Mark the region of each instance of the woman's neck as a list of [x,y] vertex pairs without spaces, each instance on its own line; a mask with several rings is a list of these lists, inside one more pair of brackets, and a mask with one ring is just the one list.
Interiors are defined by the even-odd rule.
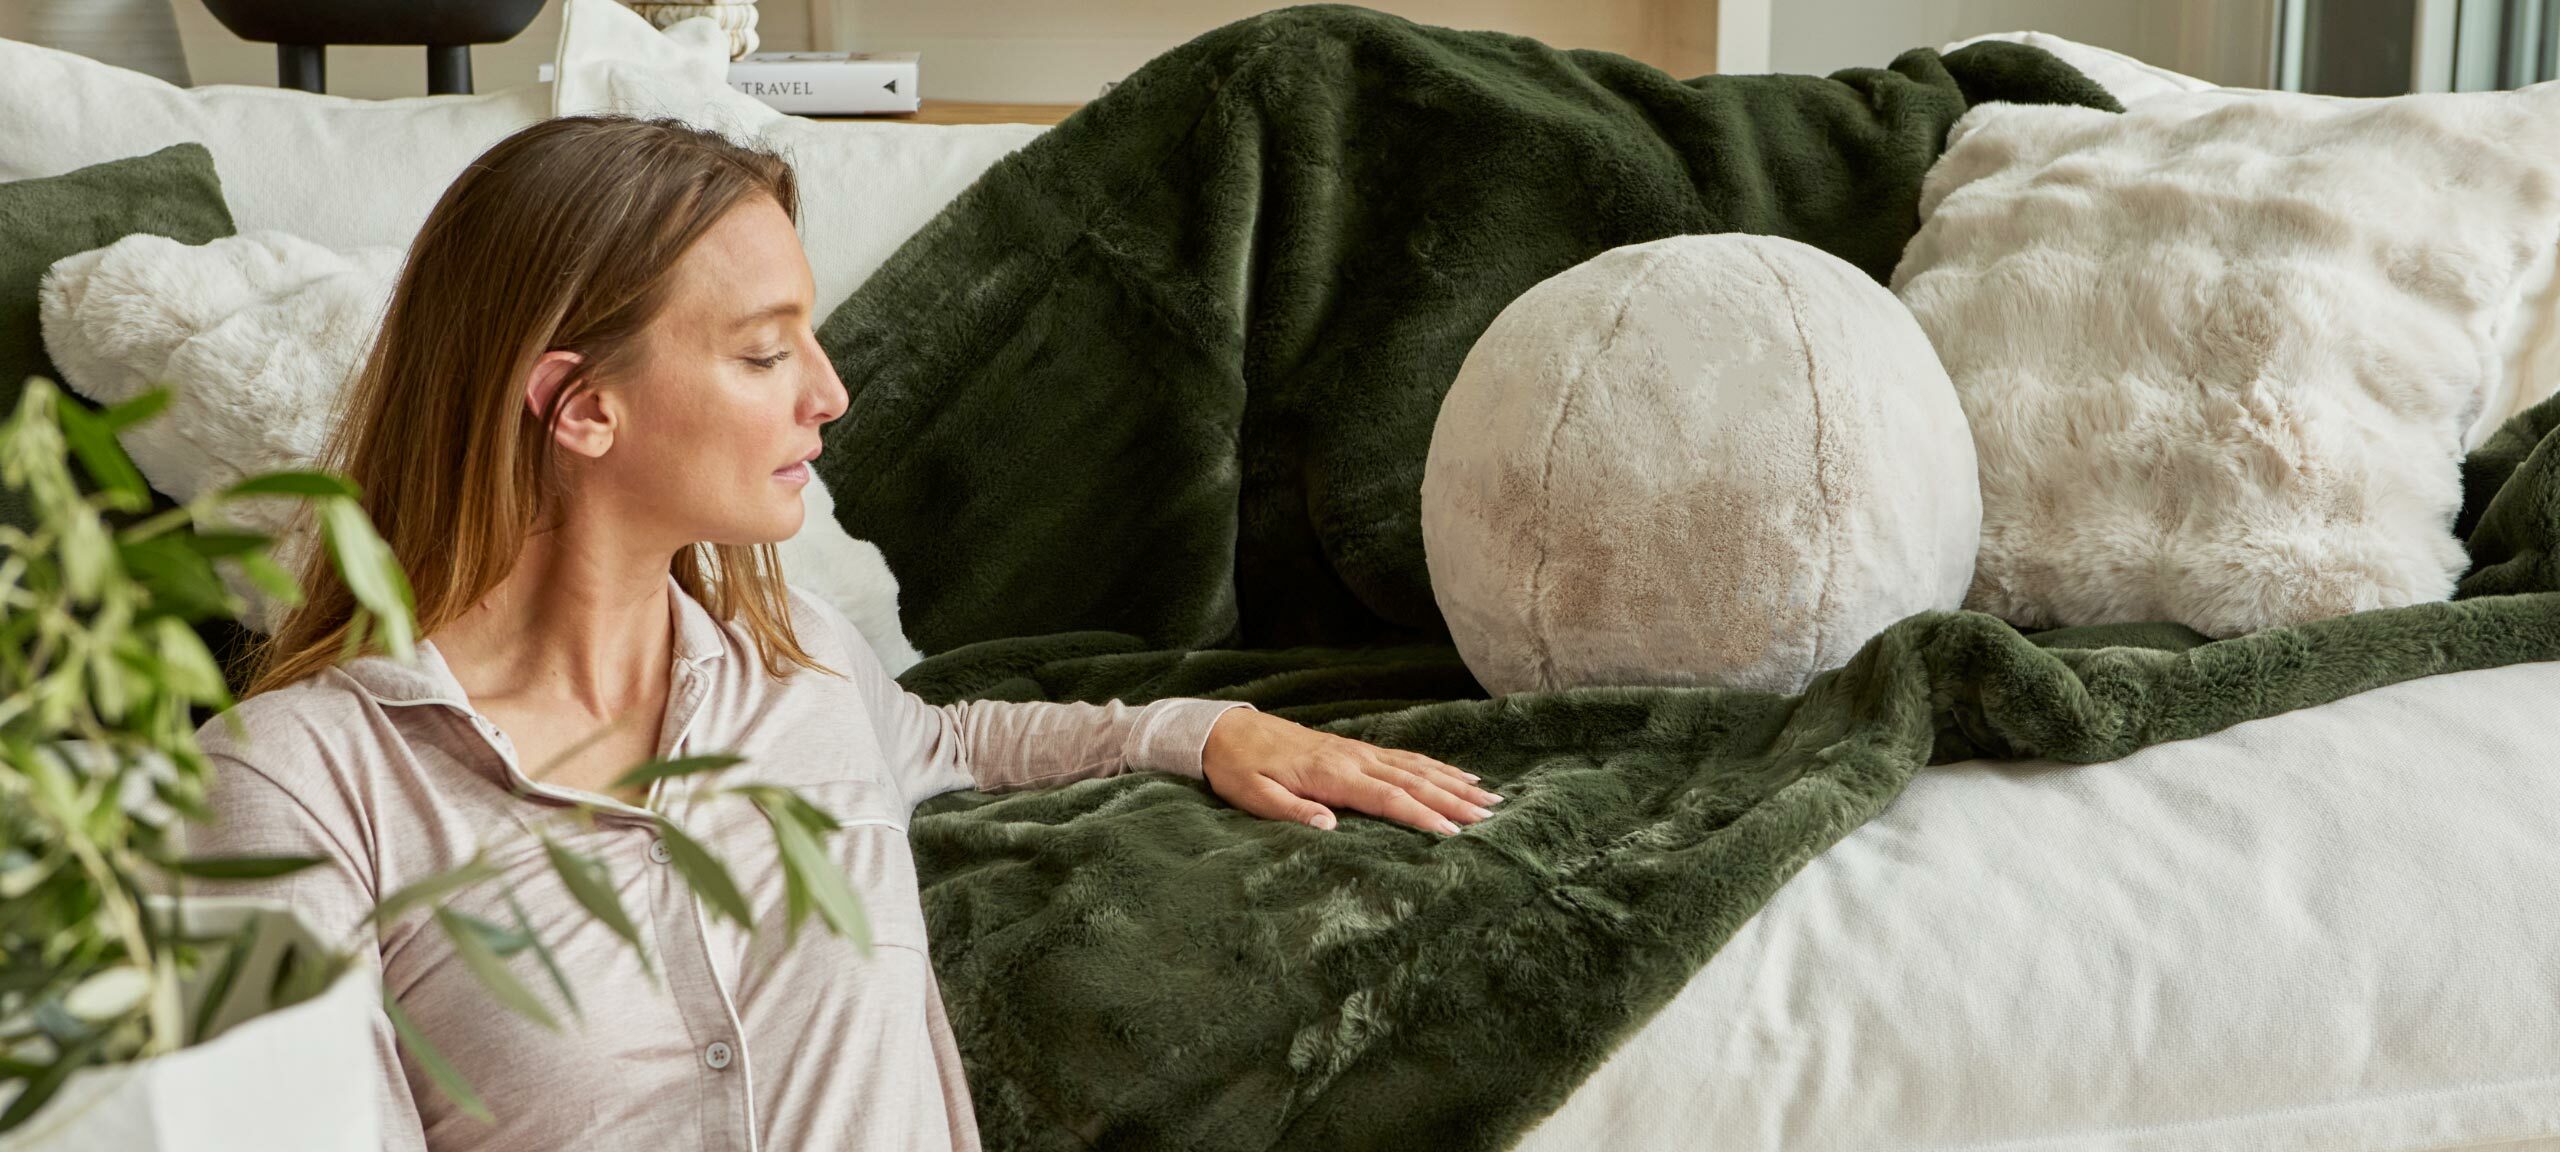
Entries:
[[500,706],[602,723],[633,707],[664,699],[673,651],[668,551],[623,546],[574,522],[528,538],[509,574],[479,603],[429,637],[477,708]]

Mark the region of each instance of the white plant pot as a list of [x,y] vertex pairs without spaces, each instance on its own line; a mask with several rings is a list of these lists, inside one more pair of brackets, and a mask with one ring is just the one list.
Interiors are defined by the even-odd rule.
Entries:
[[[258,935],[206,1042],[147,1062],[87,1069],[70,1078],[55,1098],[25,1124],[0,1137],[0,1152],[344,1152],[380,1147],[379,1107],[371,1029],[381,994],[372,969],[351,964],[324,992],[296,1004],[270,1012],[264,996],[278,964],[288,951],[320,948],[304,924],[279,902],[238,898],[190,897],[183,905],[188,932],[206,935],[231,933],[253,919],[261,922]],[[190,988],[190,1013],[201,990]]]

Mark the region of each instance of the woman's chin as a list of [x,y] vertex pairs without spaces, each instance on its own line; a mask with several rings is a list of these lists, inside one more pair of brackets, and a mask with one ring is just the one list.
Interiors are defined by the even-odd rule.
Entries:
[[787,504],[764,510],[757,517],[733,520],[722,526],[722,530],[704,542],[719,545],[747,547],[782,543],[796,536],[806,523],[806,511],[795,494]]

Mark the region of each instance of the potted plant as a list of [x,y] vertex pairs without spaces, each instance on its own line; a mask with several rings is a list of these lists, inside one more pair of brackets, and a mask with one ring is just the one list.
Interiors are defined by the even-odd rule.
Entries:
[[[366,940],[322,941],[282,906],[219,896],[222,881],[278,876],[316,862],[298,858],[197,858],[184,855],[183,824],[207,818],[212,769],[193,738],[203,716],[232,703],[221,669],[196,629],[206,621],[240,618],[247,606],[223,581],[226,571],[290,603],[301,595],[266,536],[233,530],[223,510],[241,500],[303,499],[322,546],[356,598],[364,646],[408,659],[415,640],[408,582],[343,479],[311,471],[259,475],[187,505],[158,509],[116,434],[158,414],[168,398],[160,391],[93,413],[37,377],[0,430],[0,482],[27,493],[34,528],[0,527],[0,1149],[341,1149],[378,1146],[369,1027],[379,1005],[422,1067],[466,1109],[486,1113],[476,1096],[350,957]],[[528,923],[495,924],[443,906],[451,896],[494,879],[482,857],[384,896],[372,923],[430,915],[497,1003],[556,1027],[508,961],[528,952],[573,1005],[570,983]],[[785,788],[740,786],[773,823],[795,933],[807,914],[868,950],[867,930],[847,879],[817,847],[837,822]],[[660,821],[678,871],[712,912],[752,925],[751,913],[725,865],[670,821]],[[601,862],[550,842],[552,867],[590,913],[642,949]],[[709,754],[638,765],[623,781],[720,770],[738,758]],[[557,819],[581,821],[592,813],[570,806]],[[526,834],[552,839],[539,821]]]

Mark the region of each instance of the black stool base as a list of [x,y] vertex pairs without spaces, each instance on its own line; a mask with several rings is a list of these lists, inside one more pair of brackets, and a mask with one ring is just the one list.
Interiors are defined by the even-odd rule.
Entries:
[[426,49],[429,94],[470,94],[473,90],[470,52],[468,45],[429,45]]
[[316,93],[325,91],[325,46],[313,44],[296,44],[278,43],[277,48],[278,86]]

